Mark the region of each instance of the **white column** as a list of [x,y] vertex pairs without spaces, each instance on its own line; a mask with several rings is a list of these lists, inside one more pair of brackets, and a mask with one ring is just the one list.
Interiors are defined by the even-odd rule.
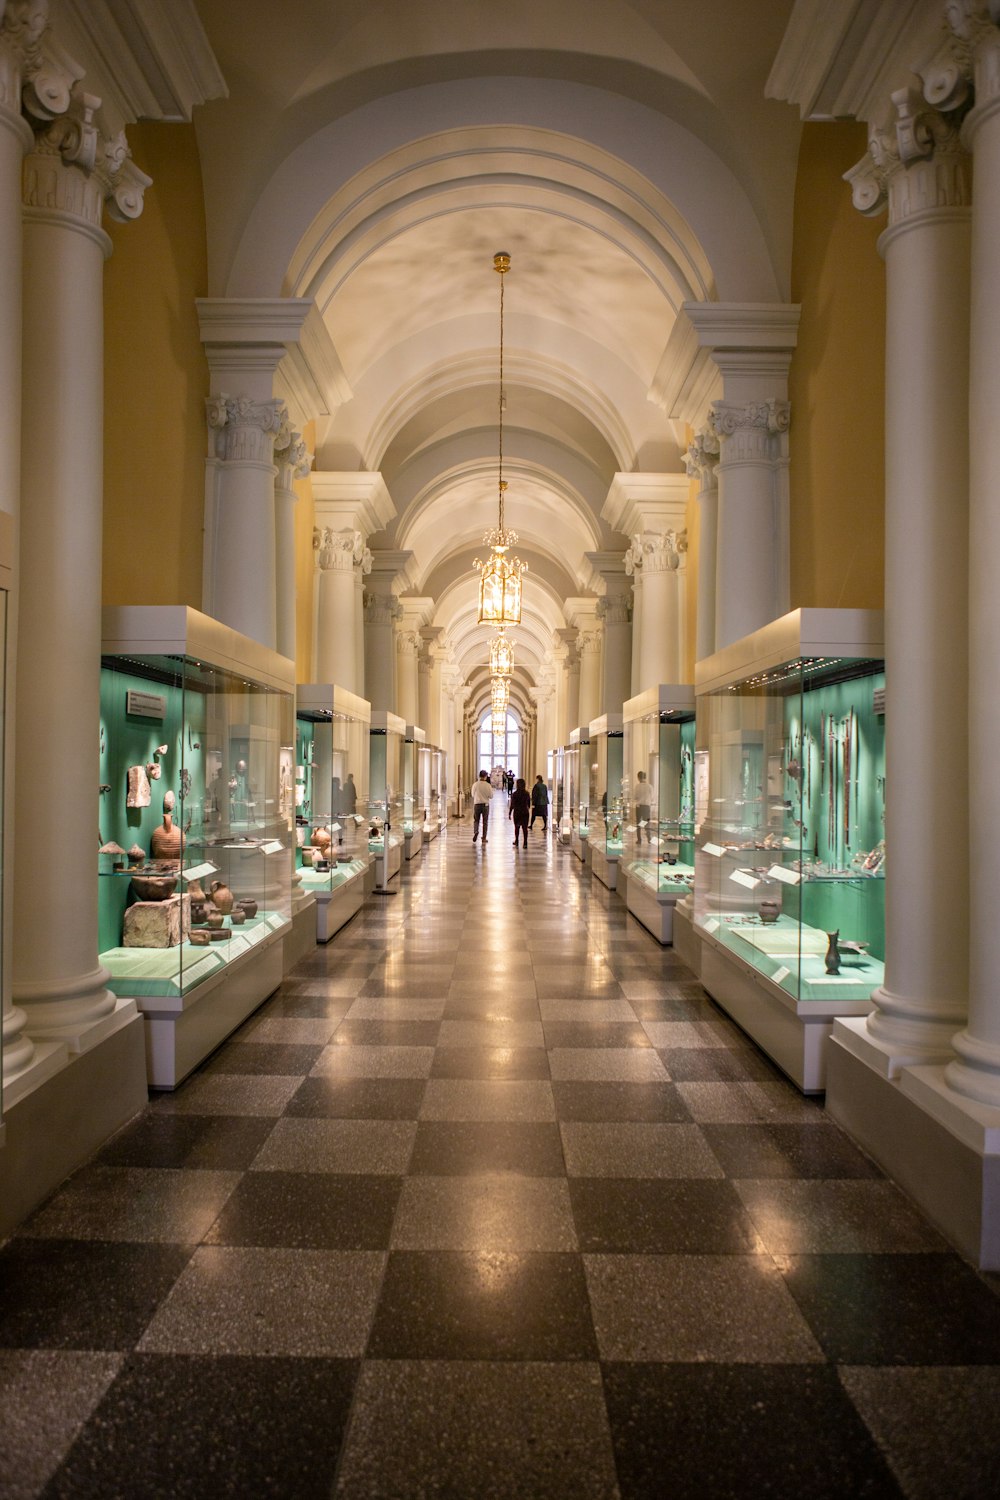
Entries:
[[354,676],[357,692],[363,697],[367,697],[365,678],[365,622],[364,603],[365,579],[371,571],[372,563],[372,552],[365,546],[360,559],[355,560],[353,572],[355,593],[354,606],[355,659]]
[[971,326],[969,412],[970,459],[969,514],[970,525],[969,604],[969,1011],[967,1028],[952,1040],[958,1058],[946,1068],[947,1083],[957,1094],[993,1107],[1000,1106],[1000,929],[996,904],[1000,887],[996,866],[996,842],[1000,827],[1000,789],[997,784],[996,752],[1000,707],[994,687],[1000,640],[1000,591],[997,581],[1000,564],[1000,424],[996,408],[1000,360],[1000,36],[998,7],[977,5],[959,39],[973,44],[975,103],[963,126],[963,138],[973,151],[973,204],[971,254]]
[[365,694],[373,709],[396,712],[395,656],[394,625],[398,612],[398,599],[383,583],[370,580],[364,598],[365,658]]
[[425,729],[427,743],[441,747],[442,722],[441,704],[442,694],[442,666],[439,643],[444,627],[429,625],[421,627],[421,648],[418,660],[418,712],[423,716],[417,721]]
[[355,580],[356,562],[363,552],[363,540],[359,531],[345,529],[337,531],[328,526],[314,528],[314,552],[317,566],[316,587],[316,632],[315,667],[318,682],[340,686],[351,692],[360,691],[355,679],[357,653],[356,630],[357,592]]
[[[4,280],[4,312],[0,322],[0,389],[5,393],[0,408],[0,510],[15,518],[20,511],[22,247],[21,180],[23,156],[33,143],[33,132],[21,115],[21,87],[28,58],[21,41],[12,31],[9,16],[0,21],[0,259]],[[35,1048],[25,1031],[26,1013],[11,1002],[11,957],[13,945],[13,898],[8,877],[3,909],[2,1066],[4,1080],[30,1064]],[[14,870],[13,768],[15,756],[10,717],[4,727],[5,802],[8,810],[3,827],[3,869]],[[7,693],[13,697],[17,611],[16,572],[8,608]],[[15,529],[13,547],[17,546]]]
[[417,631],[408,626],[404,617],[398,621],[395,636],[396,660],[396,698],[395,711],[408,725],[418,725],[423,728],[419,716],[418,661],[421,640]]
[[[87,1050],[136,1015],[133,1001],[116,1002],[97,956],[97,868],[92,856],[98,761],[103,455],[103,262],[112,245],[101,227],[102,206],[121,221],[139,216],[147,178],[130,164],[124,140],[100,142],[90,119],[97,100],[79,93],[71,118],[59,119],[39,137],[25,164],[23,345],[22,492],[19,635],[21,663],[16,692],[15,842],[20,864],[14,875],[14,997],[27,1010],[32,1037],[66,1041],[74,1051]],[[50,901],[39,895],[38,850],[73,860],[72,898]]]
[[587,553],[592,572],[592,586],[604,596],[599,599],[596,613],[603,630],[602,657],[602,672],[599,707],[594,717],[607,712],[621,712],[623,703],[631,696],[632,648],[633,634],[630,589],[626,573],[624,552]]
[[680,681],[686,602],[684,588],[686,574],[679,565],[686,545],[686,517],[690,484],[686,474],[616,473],[601,514],[615,530],[630,536],[631,544],[624,557],[625,572],[634,578],[632,649],[633,666],[631,688],[633,694],[659,684]]
[[797,337],[798,305],[685,303],[683,311],[696,331],[700,347],[709,349],[723,380],[723,398],[713,402],[709,425],[719,442],[715,649],[720,649],[786,612],[789,600],[788,369]]
[[[905,92],[892,96],[899,120],[891,134],[875,136],[872,151],[850,173],[856,206],[873,215],[889,203],[889,226],[878,243],[887,265],[886,375],[886,844],[890,853],[886,884],[885,984],[875,992],[866,1032],[884,1049],[891,1077],[906,1063],[940,1061],[950,1056],[950,1037],[965,1017],[968,989],[966,958],[969,930],[969,853],[960,839],[933,840],[934,857],[929,860],[927,823],[914,809],[937,804],[942,784],[949,784],[950,815],[961,828],[968,817],[966,778],[953,774],[966,758],[967,678],[969,261],[970,225],[968,166],[955,129],[924,107],[920,142],[910,128],[915,102]],[[971,830],[990,825],[987,813],[973,796]],[[934,723],[948,725],[947,735],[927,732]],[[994,849],[982,868],[992,868]]]
[[697,500],[699,516],[695,660],[701,660],[715,651],[717,550],[718,542],[718,493],[717,470],[720,449],[719,438],[706,428],[697,434],[688,449],[685,458],[688,476],[697,478],[699,485]]
[[312,461],[299,432],[286,424],[276,439],[274,456],[277,470],[275,483],[276,587],[276,647],[280,654],[294,661],[296,657],[295,505],[297,497],[293,482],[308,475]]
[[602,711],[603,632],[595,613],[594,627],[582,632],[579,641],[581,662],[580,675],[579,725],[587,725]]

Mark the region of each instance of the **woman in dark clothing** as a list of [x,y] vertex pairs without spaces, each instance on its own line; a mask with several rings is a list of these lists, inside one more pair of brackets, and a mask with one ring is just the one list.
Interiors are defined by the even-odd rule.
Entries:
[[516,787],[511,795],[509,816],[514,822],[514,838],[513,845],[516,849],[518,842],[518,832],[523,833],[523,844],[527,849],[528,818],[531,805],[531,798],[528,792],[523,778],[517,778]]
[[541,775],[537,775],[531,792],[531,826],[533,827],[536,818],[542,818],[543,832],[547,830],[548,798],[548,790]]

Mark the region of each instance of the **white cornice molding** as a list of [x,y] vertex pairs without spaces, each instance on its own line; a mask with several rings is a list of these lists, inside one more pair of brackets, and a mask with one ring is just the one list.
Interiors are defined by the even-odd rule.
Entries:
[[686,473],[619,473],[615,475],[601,513],[613,530],[630,537],[640,532],[673,529],[682,526],[690,493],[690,480]]
[[276,393],[286,401],[292,416],[300,426],[311,419],[321,422],[332,415],[352,393],[329,332],[312,298],[198,298],[199,332],[211,366],[228,369],[269,365],[275,370]]
[[797,105],[803,120],[859,119],[877,124],[885,114],[892,92],[908,83],[942,46],[943,0],[797,0],[765,88],[765,96]]
[[688,321],[692,328],[699,347],[714,353],[718,351],[771,350],[792,351],[796,346],[801,304],[687,302],[682,305],[680,317]]
[[[585,558],[589,568],[589,586],[596,595],[603,597],[617,593],[624,593],[631,585],[626,573],[625,564],[625,550],[619,551],[602,551],[586,552]],[[617,586],[609,588],[609,583]]]
[[713,400],[722,394],[721,378],[706,349],[700,344],[697,333],[690,319],[682,315],[676,318],[648,392],[648,399],[661,408],[672,421],[688,422],[694,428],[701,423]]
[[210,100],[228,97],[228,89],[192,0],[50,0],[51,21],[61,43],[85,66],[87,87],[102,97],[101,118],[105,129],[114,132],[140,119],[170,122],[191,122],[193,108]]
[[[310,475],[317,524],[359,530],[367,539],[384,529],[396,515],[396,508],[381,473],[376,471],[329,471],[317,470]],[[377,556],[382,557],[390,554],[379,552]],[[411,552],[399,556],[412,557]]]
[[414,585],[414,554],[407,550],[383,549],[372,549],[372,566],[369,578],[369,586],[372,591],[390,591],[397,596]]

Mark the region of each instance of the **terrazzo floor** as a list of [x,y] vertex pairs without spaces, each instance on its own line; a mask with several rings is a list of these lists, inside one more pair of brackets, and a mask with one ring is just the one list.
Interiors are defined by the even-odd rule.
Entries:
[[796,1497],[898,1496],[976,1500],[1000,1494],[1000,1281],[973,1272],[811,1101],[804,1100],[720,1012],[670,949],[662,950],[572,855],[535,830],[528,851],[513,851],[509,824],[495,818],[485,849],[460,822],[403,872],[399,895],[374,899],[330,945],[307,958],[263,1009],[173,1095],[157,1097],[0,1249],[0,1494],[5,1498],[214,1497],[489,1497]]

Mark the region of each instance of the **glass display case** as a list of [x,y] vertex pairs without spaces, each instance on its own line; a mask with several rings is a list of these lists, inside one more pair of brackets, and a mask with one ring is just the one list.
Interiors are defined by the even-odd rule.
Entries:
[[574,852],[587,866],[590,862],[589,837],[589,820],[590,810],[589,801],[590,765],[589,726],[582,726],[570,731],[570,752],[574,758],[573,770],[574,780],[570,804],[571,828],[570,842]]
[[206,616],[185,607],[106,608],[103,615],[99,820],[99,952],[114,994],[134,998],[146,1017],[151,1083],[172,1087],[279,984],[283,938],[289,927],[295,790],[294,693],[290,662]]
[[621,714],[608,714],[592,721],[589,727],[590,774],[589,779],[590,806],[589,841],[592,873],[610,890],[618,889],[619,862],[624,848],[625,811],[622,793],[623,761],[623,718]]
[[564,768],[565,748],[560,746],[555,748],[551,753],[551,793],[550,816],[553,822],[555,835],[558,840],[564,814]]
[[437,746],[423,746],[421,757],[421,805],[423,812],[423,831],[425,840],[431,840],[439,834],[443,825],[443,810],[447,805],[443,788],[442,767],[443,753]]
[[403,827],[402,766],[405,724],[402,718],[390,712],[372,710],[370,723],[369,752],[368,844],[374,867],[374,890],[381,894],[388,893],[391,881],[400,873],[402,857]]
[[424,766],[426,757],[425,734],[424,729],[411,725],[405,725],[401,752],[401,772],[402,828],[404,857],[409,861],[421,852],[423,842],[424,809],[423,802]]
[[802,1058],[774,1020],[783,1015],[792,1044],[802,1030],[817,1055],[834,1015],[866,1013],[871,992],[883,982],[885,945],[884,712],[885,688],[882,615],[871,611],[799,610],[697,665],[697,739],[708,754],[710,802],[696,839],[695,925],[702,941],[702,979],[713,996],[747,1028],[805,1088],[822,1088],[822,1057]]
[[624,707],[622,799],[624,807],[622,869],[627,878],[626,897],[628,908],[661,943],[672,942],[674,906],[692,890],[694,874],[695,801],[694,797],[695,697],[691,686],[659,686],[629,700]]
[[337,686],[308,684],[297,689],[295,779],[296,866],[301,888],[315,896],[316,941],[327,942],[363,905],[366,874],[370,860],[368,834],[370,704],[365,700]]
[[562,783],[559,800],[560,812],[557,823],[559,843],[571,845],[576,816],[576,799],[580,753],[579,746],[570,744],[562,749]]

